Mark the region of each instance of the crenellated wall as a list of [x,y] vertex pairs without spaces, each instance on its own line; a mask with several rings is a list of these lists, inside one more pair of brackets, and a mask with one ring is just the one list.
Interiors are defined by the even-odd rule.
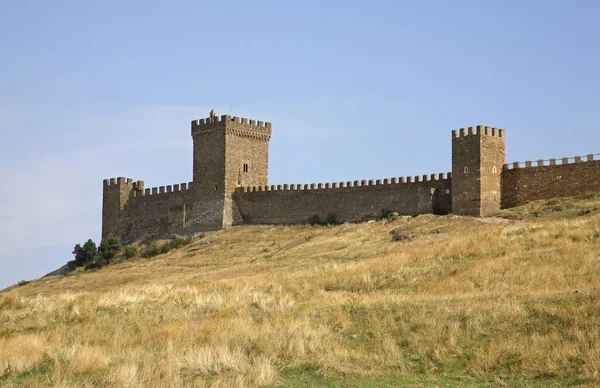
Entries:
[[136,239],[147,233],[155,237],[218,230],[237,224],[294,224],[306,222],[309,217],[317,215],[324,220],[332,212],[339,221],[358,221],[380,215],[383,209],[406,215],[455,213],[459,215],[486,216],[505,208],[515,207],[536,200],[562,196],[570,196],[589,191],[600,191],[600,161],[594,160],[594,156],[565,158],[558,165],[556,160],[532,162],[505,164],[505,130],[481,125],[452,131],[452,172],[412,177],[325,183],[268,185],[268,150],[272,128],[271,123],[224,115],[219,117],[213,110],[208,118],[191,121],[191,132],[194,146],[193,163],[193,182],[144,189],[144,182],[121,177],[103,181],[102,236],[117,235],[127,242]]
[[[146,233],[155,237],[166,237],[174,233],[179,234],[187,234],[222,229],[223,200],[201,200],[192,182],[143,189],[143,182],[139,181],[141,185],[133,183],[132,179],[118,178],[104,181],[103,237],[110,235],[119,235],[123,241],[131,241],[139,238]],[[118,200],[121,206],[115,207]]]
[[594,155],[590,154],[584,159],[579,156],[572,158],[562,158],[559,165],[556,159],[544,160],[538,160],[534,165],[531,161],[527,161],[523,164],[518,162],[504,165],[502,173],[502,208],[504,209],[522,205],[532,201],[564,196],[571,196],[590,191],[600,191],[600,161],[594,159]]
[[307,218],[315,214],[324,220],[330,212],[335,214],[339,221],[359,221],[368,215],[379,215],[384,208],[405,215],[414,215],[430,213],[445,214],[450,211],[451,201],[451,174],[444,173],[412,177],[342,182],[261,186],[238,188],[233,195],[238,206],[244,222],[258,224],[294,224],[306,222]]

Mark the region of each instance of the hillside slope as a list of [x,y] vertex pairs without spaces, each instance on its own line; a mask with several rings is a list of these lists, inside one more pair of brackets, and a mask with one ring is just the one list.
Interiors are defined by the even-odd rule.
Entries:
[[[422,216],[409,220],[329,227],[244,226],[210,234],[192,244],[152,259],[138,258],[98,270],[42,279],[0,292],[0,386],[105,386],[126,387],[201,386],[451,386],[552,386],[600,384],[600,216],[597,196],[539,202],[499,214],[503,218],[483,219],[449,216]],[[389,231],[408,239],[393,242]]]

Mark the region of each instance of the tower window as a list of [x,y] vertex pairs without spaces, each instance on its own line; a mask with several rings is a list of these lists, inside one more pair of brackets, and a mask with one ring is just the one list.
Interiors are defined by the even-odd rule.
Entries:
[[493,174],[497,174],[497,170],[496,166],[493,166],[492,172]]
[[249,171],[249,167],[248,163],[244,163],[243,166],[243,172],[246,173]]
[[464,168],[464,175],[468,175],[468,168],[466,165]]

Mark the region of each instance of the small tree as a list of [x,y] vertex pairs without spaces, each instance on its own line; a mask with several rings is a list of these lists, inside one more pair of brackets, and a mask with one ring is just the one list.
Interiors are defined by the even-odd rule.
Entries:
[[76,244],[72,253],[75,256],[74,263],[77,266],[82,266],[86,262],[83,249],[81,245],[80,244]]
[[83,266],[92,261],[93,261],[97,253],[96,245],[90,238],[88,241],[84,243],[83,247],[78,243],[74,248],[73,253],[75,257],[74,264],[75,266],[79,267]]
[[122,245],[120,238],[116,236],[110,236],[102,240],[101,244],[98,250],[105,261],[108,265],[111,261],[121,249]]

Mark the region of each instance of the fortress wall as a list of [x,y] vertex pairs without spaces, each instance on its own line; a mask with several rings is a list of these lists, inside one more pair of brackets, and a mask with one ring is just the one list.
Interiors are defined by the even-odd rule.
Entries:
[[434,175],[378,180],[291,185],[285,185],[238,188],[234,194],[234,198],[246,223],[261,224],[294,224],[306,222],[308,217],[317,214],[323,221],[329,213],[334,213],[339,221],[359,221],[368,215],[379,215],[383,209],[397,212],[402,215],[415,215],[429,213],[447,214],[450,210],[451,202],[451,174]]
[[538,160],[535,164],[530,161],[525,162],[524,165],[518,162],[508,165],[504,165],[502,173],[502,208],[504,209],[522,205],[532,201],[564,196],[571,196],[590,191],[600,191],[600,161],[594,160],[594,155],[588,155],[585,159],[581,157],[567,158],[561,159],[558,165],[555,158],[548,161]]
[[118,235],[124,241],[131,241],[139,238],[146,233],[154,237],[167,237],[173,234],[189,234],[202,231],[217,230],[222,229],[223,200],[200,200],[196,188],[191,183],[187,183],[149,188],[142,190],[130,190],[127,201],[114,219],[110,233],[103,233],[103,237],[109,234]]
[[122,239],[126,241],[137,239],[145,233],[154,236],[161,236],[171,233],[175,233],[183,227],[183,216],[184,212],[183,207],[189,204],[192,190],[191,184],[183,183],[181,184],[148,188],[143,191],[132,191],[128,202],[123,209],[120,223],[119,234]]

